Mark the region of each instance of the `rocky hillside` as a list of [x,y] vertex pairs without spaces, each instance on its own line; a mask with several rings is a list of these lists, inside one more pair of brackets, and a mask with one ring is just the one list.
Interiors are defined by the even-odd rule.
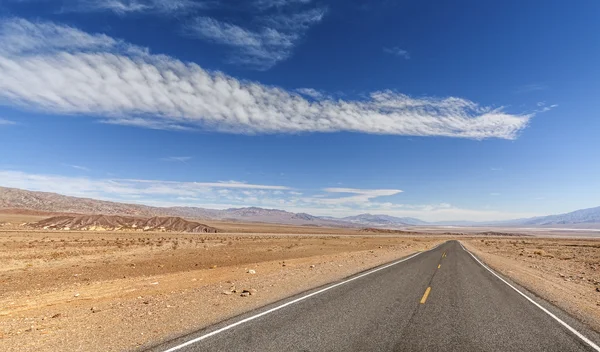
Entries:
[[12,188],[0,187],[0,208],[25,209],[43,212],[73,213],[90,214],[124,215],[139,216],[147,216],[168,215],[160,212],[158,208],[141,205],[128,204],[97,200],[93,199],[66,196],[54,193],[30,191]]
[[399,226],[408,226],[425,225],[428,223],[421,220],[415,218],[405,217],[397,217],[386,215],[369,214],[367,213],[354,216],[351,216],[343,218],[341,220],[359,224],[369,226],[385,227],[388,226],[394,227]]
[[0,187],[0,211],[4,213],[17,211],[18,214],[24,210],[34,214],[97,214],[148,217],[181,217],[204,220],[219,220],[269,223],[291,225],[327,226],[332,227],[365,227],[399,229],[414,226],[526,226],[586,226],[592,228],[600,228],[600,207],[585,209],[563,214],[532,218],[493,222],[447,221],[443,222],[426,222],[419,219],[407,217],[396,217],[385,215],[362,214],[343,218],[316,216],[304,213],[294,213],[282,210],[253,207],[239,208],[233,208],[221,210],[196,207],[154,207],[137,204],[129,204],[66,196],[54,193],[31,191],[19,189]]
[[67,213],[84,214],[96,214],[130,216],[151,217],[161,216],[165,217],[181,217],[205,220],[220,220],[252,222],[259,222],[294,225],[328,226],[337,227],[356,227],[351,223],[334,219],[326,219],[302,213],[298,214],[276,209],[267,209],[255,207],[239,208],[232,208],[223,210],[209,209],[197,207],[156,207],[134,204],[129,204],[66,196],[54,193],[31,191],[19,189],[0,187],[0,211],[15,211],[15,209],[39,212]]
[[524,219],[517,221],[517,224],[522,225],[534,225],[538,226],[559,225],[586,224],[600,224],[600,207],[594,207],[596,208],[591,208],[574,211],[569,213],[554,215]]
[[79,216],[58,216],[45,219],[36,223],[27,224],[31,227],[36,229],[57,230],[102,231],[149,231],[172,232],[207,233],[216,233],[217,229],[208,226],[200,223],[188,221],[178,217],[161,217],[143,218],[103,215],[81,215]]

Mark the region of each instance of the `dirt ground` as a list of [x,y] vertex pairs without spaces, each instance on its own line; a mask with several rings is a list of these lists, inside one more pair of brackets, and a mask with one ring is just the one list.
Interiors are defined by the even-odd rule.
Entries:
[[[445,240],[439,237],[422,238],[325,235],[226,234],[213,235],[157,233],[55,232],[31,231],[0,231],[0,351],[115,351],[132,350],[195,330],[246,311],[418,251],[425,250]],[[242,297],[239,291],[245,289],[254,293],[248,297]]]
[[[122,351],[141,349],[306,290],[323,285],[355,273],[434,246],[449,239],[457,239],[492,267],[522,285],[573,314],[600,332],[600,240],[523,237],[491,238],[432,235],[409,235],[362,232],[358,229],[339,229],[247,223],[205,222],[226,232],[217,234],[185,234],[163,233],[26,231],[20,229],[19,223],[36,221],[45,217],[32,215],[0,215],[0,222],[11,223],[0,228],[0,351]],[[243,298],[240,292],[245,289],[253,294]]]
[[528,237],[517,239],[503,238],[462,240],[464,245],[483,260],[492,268],[575,316],[595,330],[600,332],[600,239],[549,239]]

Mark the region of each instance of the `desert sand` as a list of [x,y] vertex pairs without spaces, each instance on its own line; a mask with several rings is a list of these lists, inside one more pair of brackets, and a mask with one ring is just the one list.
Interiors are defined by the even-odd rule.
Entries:
[[[192,234],[76,231],[3,230],[0,234],[0,282],[0,351],[47,351],[66,350],[89,351],[112,351],[133,350],[175,337],[272,302],[330,282],[418,251],[425,250],[443,241],[442,237],[420,238],[367,236],[351,231],[347,236],[332,228],[329,234],[320,233],[310,234],[311,230],[303,227],[287,229],[263,224],[264,233]],[[253,294],[247,297],[241,295],[243,289]],[[275,229],[282,230],[280,234],[274,234]]]
[[157,232],[57,231],[21,229],[21,223],[42,220],[46,215],[0,215],[0,257],[0,351],[110,351],[139,350],[304,291],[434,246],[449,239],[458,239],[496,270],[573,314],[597,330],[600,326],[600,303],[599,282],[600,242],[596,240],[570,239],[548,239],[533,237],[479,237],[459,235],[364,231],[353,229],[216,222],[206,223],[222,231],[216,234],[198,233],[194,234]]

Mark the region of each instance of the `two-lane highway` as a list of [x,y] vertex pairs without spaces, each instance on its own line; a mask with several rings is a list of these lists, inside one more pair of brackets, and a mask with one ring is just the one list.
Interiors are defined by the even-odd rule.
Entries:
[[552,351],[598,351],[598,335],[550,305],[551,313],[537,303],[548,304],[536,298],[534,302],[523,296],[522,289],[512,286],[485,267],[456,241],[449,241],[433,249],[317,290],[222,323],[194,334],[157,347],[154,351],[227,351],[234,350],[257,351]]

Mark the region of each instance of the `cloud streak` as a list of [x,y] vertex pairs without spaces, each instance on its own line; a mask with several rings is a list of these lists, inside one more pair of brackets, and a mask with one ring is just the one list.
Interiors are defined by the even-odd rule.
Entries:
[[543,91],[549,89],[548,85],[537,83],[532,83],[534,84],[529,84],[523,85],[515,89],[514,93],[521,94],[530,93],[539,91]]
[[384,47],[383,51],[386,53],[399,57],[403,58],[407,60],[410,59],[410,55],[408,51],[400,48],[398,47]]
[[172,14],[204,8],[208,6],[208,2],[204,1],[182,0],[78,0],[74,1],[66,2],[63,7],[63,11],[68,12],[96,12],[109,11],[120,15],[124,15],[134,13],[149,13]]
[[198,129],[238,134],[325,133],[342,131],[375,134],[454,137],[476,139],[496,138],[515,139],[535,114],[509,114],[501,107],[486,107],[462,98],[415,98],[392,91],[373,92],[366,98],[354,100],[330,99],[310,101],[293,91],[249,81],[242,81],[222,73],[206,71],[196,64],[183,62],[169,56],[152,54],[146,49],[100,34],[89,34],[74,28],[47,22],[31,22],[21,19],[9,19],[0,25],[0,103],[48,113],[91,116],[103,122],[151,128],[182,130]]
[[92,171],[88,168],[83,166],[70,164],[61,164],[64,166],[70,167],[78,170],[87,172]]
[[1,118],[0,119],[0,126],[5,125],[15,125],[16,123],[16,122],[9,120]]
[[222,22],[212,18],[206,17],[199,17],[187,26],[188,32],[192,35],[196,37],[237,49],[234,54],[229,57],[229,63],[244,65],[261,70],[265,70],[270,68],[278,62],[288,58],[298,38],[297,34],[284,33],[272,28],[263,28],[257,31],[252,31],[230,23]]
[[[388,189],[365,189],[343,188],[324,188],[323,191],[327,193],[338,195],[337,197],[319,197],[312,200],[315,203],[323,205],[352,205],[360,207],[364,206],[368,206],[373,199],[386,196],[392,196],[403,192],[402,190]],[[339,194],[351,194],[344,196],[340,197]]]
[[300,88],[295,90],[297,91],[297,92],[305,96],[307,96],[316,100],[321,100],[327,98],[327,96],[323,93],[315,89],[311,88]]
[[162,161],[179,162],[185,163],[186,162],[192,159],[192,157],[188,156],[171,156],[169,157],[161,158]]
[[312,0],[255,0],[253,3],[257,8],[262,9],[279,8],[288,6],[292,5],[303,4],[308,4],[312,2]]
[[[0,172],[0,184],[3,186],[29,189],[33,190],[57,192],[63,194],[79,196],[109,195],[113,197],[130,196],[146,196],[165,197],[178,196],[195,197],[210,193],[215,189],[266,191],[286,191],[291,189],[285,186],[250,184],[232,181],[220,182],[186,182],[136,179],[96,179],[55,175],[28,174],[20,171],[6,170]],[[74,165],[67,165],[71,167],[77,167]]]
[[[319,8],[311,9],[289,14],[278,11],[274,14],[266,14],[262,12],[271,8],[289,5],[291,1],[265,1],[252,4],[259,7],[258,22],[250,27],[243,27],[233,23],[225,22],[209,17],[197,17],[186,25],[185,31],[188,35],[226,46],[234,50],[227,60],[231,63],[241,65],[260,70],[266,70],[291,56],[294,48],[300,41],[310,27],[320,22],[324,17],[326,10]],[[309,3],[306,1],[297,1],[297,3]]]

